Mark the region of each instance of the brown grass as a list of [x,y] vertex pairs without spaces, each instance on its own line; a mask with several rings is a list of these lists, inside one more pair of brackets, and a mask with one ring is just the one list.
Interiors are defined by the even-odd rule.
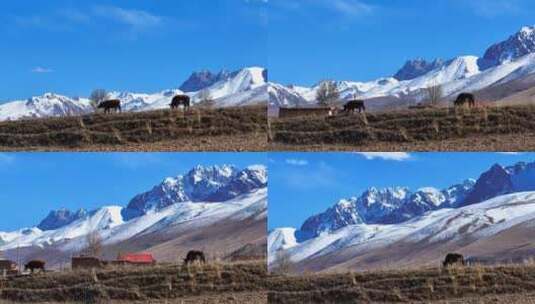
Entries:
[[111,114],[97,114],[75,117],[50,118],[0,122],[0,150],[9,151],[30,150],[121,151],[162,151],[177,150],[254,151],[265,151],[267,134],[266,107],[242,107],[219,109],[193,109],[186,113],[179,110],[159,110],[146,112]]
[[335,150],[390,151],[449,151],[484,150],[517,151],[532,150],[535,146],[535,107],[530,105],[498,107],[480,107],[471,109],[438,108],[430,109],[397,111],[348,115],[340,115],[333,118],[317,116],[306,116],[277,119],[272,119],[269,131],[272,139],[270,149],[275,150]]
[[338,274],[310,274],[295,276],[269,274],[264,261],[234,263],[213,263],[184,267],[172,264],[149,267],[117,267],[103,270],[49,273],[0,281],[0,304],[18,302],[51,303],[179,303],[366,303],[535,303],[535,267],[532,263],[511,265],[438,268],[428,268],[366,272],[350,272]]
[[267,271],[264,260],[247,263],[224,264],[214,263],[185,267],[178,265],[162,265],[150,267],[118,267],[110,269],[91,271],[73,271],[53,273],[14,278],[6,281],[0,281],[0,302],[69,303],[79,302],[88,303],[241,303],[263,303],[267,302],[266,281]]
[[491,267],[476,266],[472,267],[454,267],[446,269],[437,268],[336,274],[316,274],[301,276],[275,276],[271,278],[272,288],[269,293],[269,303],[535,303],[535,265],[508,265]]

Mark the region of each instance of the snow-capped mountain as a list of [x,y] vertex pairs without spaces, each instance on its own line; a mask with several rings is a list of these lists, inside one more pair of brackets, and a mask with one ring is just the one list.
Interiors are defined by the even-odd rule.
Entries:
[[[452,99],[461,92],[476,92],[494,86],[514,81],[535,73],[535,27],[523,27],[520,31],[502,42],[497,43],[488,48],[483,57],[467,55],[459,56],[445,61],[438,59],[429,62],[423,59],[408,60],[401,69],[392,77],[384,77],[369,81],[335,81],[341,100],[346,100],[354,98],[367,99],[371,108],[384,108],[393,107],[397,104],[410,104],[423,101],[427,98],[425,89],[431,86],[442,85],[444,103]],[[317,104],[316,93],[320,84],[309,87],[301,87],[287,86],[276,91],[284,92],[284,96],[293,96],[290,98],[271,98],[269,106],[274,107],[290,107]],[[492,96],[485,96],[486,99],[492,99]],[[374,101],[380,101],[374,107]],[[501,95],[495,98],[504,98]],[[513,90],[510,94],[518,92]]]
[[[181,87],[186,87],[187,92],[177,89],[170,89],[155,93],[109,92],[108,98],[113,99],[121,99],[122,111],[143,111],[169,108],[169,104],[175,95],[184,93],[190,96],[194,105],[201,101],[201,96],[208,94],[214,101],[215,107],[224,107],[266,104],[268,100],[268,93],[267,70],[260,67],[249,67],[233,72],[222,71],[214,76],[206,76],[210,81],[204,82],[196,79],[203,79],[204,72],[190,76],[191,81],[184,83]],[[32,97],[27,100],[12,101],[0,104],[0,120],[14,120],[22,118],[36,118],[80,115],[95,112],[88,98],[73,98],[51,93],[47,93],[41,96]],[[190,90],[195,87],[200,87],[195,91]]]
[[347,199],[342,199],[324,212],[311,217],[306,220],[296,234],[297,239],[301,241],[317,236],[325,232],[332,232],[345,226],[357,224],[390,224],[403,222],[428,211],[447,207],[456,206],[461,203],[474,186],[475,180],[470,179],[461,184],[455,185],[443,190],[430,187],[421,188],[414,192],[405,187],[394,187],[379,189],[373,187],[363,192],[360,196]]
[[228,200],[249,192],[253,190],[267,186],[267,176],[265,168],[260,166],[248,168],[241,170],[233,166],[225,165],[223,166],[215,166],[209,167],[197,166],[184,175],[180,175],[176,177],[169,177],[149,191],[139,194],[133,198],[122,212],[124,218],[128,220],[151,212],[158,211],[173,204],[180,202],[219,202]]
[[482,58],[482,64],[489,66],[493,66],[514,60],[525,55],[535,52],[535,27],[531,26],[525,26],[520,29],[520,31],[511,36],[506,40],[495,44],[488,48]]
[[[198,233],[206,229],[211,229],[217,224],[239,223],[248,219],[260,222],[265,222],[267,211],[267,172],[264,166],[254,166],[241,170],[230,165],[208,167],[198,166],[178,178],[170,177],[150,191],[135,197],[127,207],[117,206],[105,206],[92,211],[81,210],[74,212],[64,209],[53,211],[36,227],[22,229],[10,232],[0,232],[0,251],[11,251],[17,248],[28,248],[28,250],[37,250],[54,249],[69,255],[83,250],[87,235],[97,231],[105,246],[118,246],[117,244],[131,243],[135,244],[138,239],[151,235],[151,242],[154,247],[160,242],[178,237],[182,233]],[[136,208],[140,208],[136,216],[127,216]],[[263,236],[254,236],[259,239]],[[231,234],[227,237],[232,238]]]
[[[339,269],[346,272],[348,268],[361,269],[400,265],[438,264],[445,254],[451,250],[457,250],[469,257],[471,253],[486,256],[494,256],[500,261],[500,256],[518,245],[518,239],[510,239],[508,243],[495,243],[500,234],[508,234],[514,229],[521,229],[529,237],[535,230],[533,223],[535,219],[535,192],[521,192],[500,196],[477,204],[455,209],[448,208],[427,213],[403,223],[387,225],[367,224],[350,225],[328,234],[324,234],[301,243],[292,242],[291,228],[275,229],[268,237],[269,264],[275,267],[278,254],[284,253],[295,263],[309,270],[315,269],[320,270]],[[525,249],[535,247],[524,243]],[[495,245],[487,247],[483,246],[491,243]]]
[[[293,262],[303,263],[303,267],[313,267],[314,263],[325,263],[325,268],[338,264],[346,265],[351,258],[362,254],[384,250],[391,250],[396,242],[402,242],[401,248],[408,250],[403,244],[411,243],[415,250],[436,250],[437,246],[444,246],[451,241],[449,249],[458,248],[459,244],[477,244],[487,238],[492,239],[505,230],[522,223],[530,226],[535,233],[535,162],[530,163],[520,162],[514,165],[505,167],[497,164],[486,171],[476,180],[470,179],[442,190],[431,187],[421,188],[414,192],[402,187],[395,187],[382,189],[370,188],[360,196],[341,200],[324,212],[308,218],[299,229],[289,228],[274,229],[270,234],[268,247],[270,263],[276,263],[276,258],[282,251],[292,257]],[[439,250],[428,256],[438,259],[443,252]],[[329,255],[329,263],[321,257]],[[403,255],[395,258],[403,261]],[[535,251],[535,242],[532,247],[527,246]]]
[[92,111],[89,100],[84,98],[72,98],[52,93],[46,93],[41,96],[32,97],[26,100],[19,100],[6,103],[0,105],[0,120],[16,120],[21,118],[32,117],[65,116],[69,116],[86,114]]
[[444,65],[444,61],[441,59],[436,59],[429,62],[422,58],[417,58],[412,60],[408,60],[403,66],[393,77],[400,81],[413,79],[423,75],[433,70],[441,67]]

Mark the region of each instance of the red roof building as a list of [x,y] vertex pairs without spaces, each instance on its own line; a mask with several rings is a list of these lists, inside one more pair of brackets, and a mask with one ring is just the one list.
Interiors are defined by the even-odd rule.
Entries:
[[152,264],[156,263],[156,261],[152,255],[153,254],[147,253],[128,253],[124,254],[119,254],[118,259],[118,261],[127,263],[136,264]]

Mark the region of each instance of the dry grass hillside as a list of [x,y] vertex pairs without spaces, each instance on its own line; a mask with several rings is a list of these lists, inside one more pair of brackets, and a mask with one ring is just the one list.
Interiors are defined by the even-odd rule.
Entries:
[[268,298],[269,303],[403,303],[439,303],[443,304],[464,303],[484,304],[491,303],[513,303],[522,304],[535,303],[535,265],[512,265],[506,266],[484,267],[480,266],[466,267],[433,268],[424,269],[334,274],[312,274],[301,276],[274,276],[269,279],[271,287]]
[[535,106],[531,105],[503,106],[505,107],[487,106],[470,109],[440,108],[356,114],[352,115],[340,114],[336,117],[316,116],[304,116],[270,120],[268,131],[272,150],[353,150],[357,149],[365,151],[523,151],[535,149]]
[[227,264],[219,263],[210,263],[203,265],[191,265],[187,267],[172,264],[147,267],[117,266],[108,269],[58,272],[54,273],[36,274],[32,276],[20,277],[0,281],[0,303],[135,303],[267,303],[267,271],[264,260],[255,262]]
[[261,151],[266,149],[266,107],[237,107],[235,108],[213,109],[192,108],[188,113],[178,110],[160,110],[144,112],[133,112],[114,114],[96,114],[74,117],[50,118],[0,122],[0,149],[5,151],[32,150],[119,151],[241,151]]

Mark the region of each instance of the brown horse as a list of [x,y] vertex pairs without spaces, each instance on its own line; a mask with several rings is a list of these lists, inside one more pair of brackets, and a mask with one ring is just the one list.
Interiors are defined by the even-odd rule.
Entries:
[[460,93],[457,98],[454,102],[454,106],[457,107],[463,106],[468,103],[468,107],[471,108],[475,107],[475,98],[473,94],[469,93]]
[[344,112],[348,112],[352,113],[356,110],[358,110],[359,113],[364,112],[366,109],[363,100],[350,100],[344,105],[343,110]]
[[30,273],[34,273],[35,270],[40,270],[43,272],[45,272],[45,262],[41,260],[32,260],[25,264],[25,271],[27,271],[28,269],[32,272]]
[[175,96],[174,96],[170,104],[171,109],[173,109],[178,108],[181,104],[184,108],[184,110],[187,110],[190,106],[190,97],[187,95],[177,95]]
[[193,263],[194,261],[198,261],[202,263],[205,263],[206,261],[204,253],[201,251],[194,250],[190,250],[187,254],[186,258],[184,259],[184,263],[187,265]]
[[112,109],[117,112],[121,112],[121,104],[120,100],[116,99],[111,99],[113,100],[107,100],[103,101],[98,104],[97,108],[103,108],[105,113],[109,113]]

